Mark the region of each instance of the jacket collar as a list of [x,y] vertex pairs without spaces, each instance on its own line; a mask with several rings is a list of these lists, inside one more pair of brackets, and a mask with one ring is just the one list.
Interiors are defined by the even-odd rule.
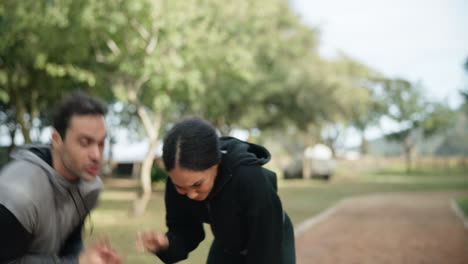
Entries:
[[208,200],[210,200],[214,198],[232,178],[232,168],[228,165],[226,161],[227,157],[226,158],[226,153],[223,153],[222,156],[221,161],[219,165],[214,185],[207,199]]

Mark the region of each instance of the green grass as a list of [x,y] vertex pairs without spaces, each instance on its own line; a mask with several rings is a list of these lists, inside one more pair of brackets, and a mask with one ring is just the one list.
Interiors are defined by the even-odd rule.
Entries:
[[411,169],[409,173],[406,172],[406,168],[403,163],[395,166],[379,170],[373,173],[375,175],[380,175],[385,176],[390,175],[390,176],[394,175],[417,176],[437,176],[441,175],[452,176],[461,176],[465,175],[468,170],[468,167],[464,166],[439,167],[432,166],[420,167],[415,167]]
[[459,207],[467,218],[468,216],[468,197],[462,197],[464,198],[460,198],[456,199],[456,201]]
[[[137,232],[150,229],[165,231],[165,216],[163,192],[159,190],[153,193],[152,199],[144,215],[137,217],[129,217],[129,213],[132,203],[131,199],[135,193],[132,190],[119,187],[114,188],[108,186],[105,191],[101,194],[99,205],[92,213],[92,220],[94,228],[93,235],[88,235],[91,228],[88,220],[85,232],[85,243],[104,237],[109,238],[113,246],[120,252],[124,259],[124,263],[161,263],[157,257],[148,253],[142,253],[137,250],[135,246],[135,240]],[[213,240],[209,229],[205,226],[207,237],[197,250],[191,254],[195,257],[180,263],[188,264],[205,263],[206,253],[209,248],[209,242]]]
[[[382,192],[454,190],[468,190],[468,175],[434,176],[414,177],[410,176],[370,174],[358,179],[348,180],[335,178],[328,182],[317,180],[283,180],[279,182],[279,193],[285,208],[296,226],[303,221],[321,212],[344,198],[357,195]],[[104,236],[109,237],[113,244],[123,256],[125,263],[160,263],[156,256],[138,252],[135,247],[135,240],[136,232],[150,228],[165,231],[164,208],[163,193],[160,186],[154,193],[148,209],[143,216],[135,218],[128,217],[128,213],[131,206],[135,188],[119,186],[113,187],[108,185],[100,198],[100,203],[97,209],[93,211],[92,216],[94,224],[94,235],[86,237],[88,241]],[[190,256],[189,260],[179,263],[188,264],[196,264],[205,263],[207,254],[212,237],[208,226],[205,227],[207,238]],[[465,209],[468,207],[468,198],[460,202]]]

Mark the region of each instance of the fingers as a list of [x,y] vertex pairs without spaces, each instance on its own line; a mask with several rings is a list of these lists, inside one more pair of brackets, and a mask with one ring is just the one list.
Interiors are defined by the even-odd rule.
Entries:
[[100,248],[100,254],[107,264],[120,264],[121,262],[121,258],[117,251],[113,248],[108,238],[104,238],[104,239],[99,246]]
[[136,247],[138,251],[143,252],[146,250],[145,247],[145,243],[143,241],[143,233],[141,232],[137,232],[136,243]]
[[[108,238],[103,238],[88,246],[81,254],[79,260],[79,264],[122,264],[122,259],[118,252],[113,248]],[[169,242],[168,238],[164,233],[158,232],[151,230],[146,231],[137,233],[136,242],[136,246],[139,251],[147,251],[151,252],[156,253],[169,247]]]
[[164,233],[152,231],[153,230],[147,230],[149,231],[139,232],[137,233],[136,244],[138,250],[143,251],[147,251],[155,253],[159,252],[161,250],[166,249],[169,245],[169,241],[167,237]]
[[86,248],[80,256],[79,260],[79,264],[121,264],[122,262],[121,258],[117,251],[112,247],[108,239],[104,238],[92,244]]
[[101,248],[99,252],[100,255],[103,260],[108,264],[117,264],[121,263],[121,258],[117,251],[110,247],[106,246],[102,248]]
[[166,235],[162,233],[158,233],[156,237],[157,244],[159,245],[161,249],[165,249],[169,247],[169,241]]

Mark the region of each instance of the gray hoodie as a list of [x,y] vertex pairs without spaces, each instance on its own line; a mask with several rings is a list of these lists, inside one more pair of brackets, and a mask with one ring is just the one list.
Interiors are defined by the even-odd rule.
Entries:
[[13,161],[6,165],[0,174],[0,204],[4,205],[33,237],[27,255],[10,263],[32,264],[41,263],[58,263],[57,255],[69,236],[84,220],[91,209],[95,207],[102,186],[102,182],[99,177],[90,182],[80,180],[75,183],[68,182],[64,177],[60,175],[45,161],[35,153],[50,155],[48,146],[42,147],[35,146],[16,150],[12,154]]

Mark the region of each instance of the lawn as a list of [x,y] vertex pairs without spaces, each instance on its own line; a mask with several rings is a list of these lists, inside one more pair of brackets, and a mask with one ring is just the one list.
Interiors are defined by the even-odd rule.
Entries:
[[458,206],[461,210],[465,216],[466,217],[468,218],[468,196],[466,197],[460,198],[456,200]]
[[[357,179],[343,179],[335,178],[328,182],[317,180],[283,180],[279,182],[279,192],[285,208],[296,226],[308,218],[315,215],[344,198],[352,196],[380,192],[422,191],[437,190],[468,190],[468,175],[433,176],[403,175],[392,175],[373,174]],[[105,191],[101,194],[99,207],[92,212],[92,221],[88,221],[87,228],[85,234],[87,242],[102,236],[107,236],[124,257],[125,263],[161,263],[156,257],[149,254],[138,252],[135,247],[135,236],[137,231],[150,228],[165,231],[163,195],[162,187],[156,188],[148,209],[143,216],[135,218],[128,217],[128,212],[134,196],[134,187],[127,187],[107,182]],[[206,257],[212,237],[208,226],[205,226],[207,237],[197,250],[191,253],[190,259],[180,263],[187,264],[191,263],[196,264],[205,263]],[[93,235],[88,235],[91,228],[90,222],[93,222],[94,228]],[[468,199],[461,202],[466,209],[468,205]]]

